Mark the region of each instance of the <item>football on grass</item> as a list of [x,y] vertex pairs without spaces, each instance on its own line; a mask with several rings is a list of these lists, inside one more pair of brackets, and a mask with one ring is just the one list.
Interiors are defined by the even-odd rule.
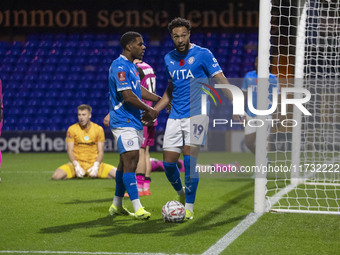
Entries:
[[162,211],[162,217],[165,223],[166,222],[171,222],[176,223],[181,222],[184,220],[185,214],[185,208],[182,203],[181,203],[177,201],[169,201],[163,206]]

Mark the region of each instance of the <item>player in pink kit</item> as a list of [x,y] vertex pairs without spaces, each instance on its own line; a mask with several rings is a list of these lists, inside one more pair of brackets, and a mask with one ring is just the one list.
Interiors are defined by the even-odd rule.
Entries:
[[[157,120],[148,126],[143,126],[143,142],[140,149],[139,154],[139,159],[136,171],[137,184],[139,193],[139,196],[146,196],[151,195],[150,190],[150,185],[151,179],[150,175],[151,171],[151,165],[149,151],[150,146],[154,146],[155,131],[155,127],[157,124]],[[137,65],[137,70],[138,70],[142,86],[152,93],[156,93],[156,76],[154,71],[152,67],[146,63],[140,60],[136,59],[134,63]],[[143,102],[152,107],[153,103],[149,101],[143,100]]]
[[[1,104],[0,115],[0,135],[1,137],[1,132],[3,124],[3,103],[2,88],[2,82],[0,78],[0,99],[1,103],[0,106]],[[2,159],[2,155],[0,150],[0,167],[1,165]],[[1,183],[1,179],[0,177],[0,181]]]

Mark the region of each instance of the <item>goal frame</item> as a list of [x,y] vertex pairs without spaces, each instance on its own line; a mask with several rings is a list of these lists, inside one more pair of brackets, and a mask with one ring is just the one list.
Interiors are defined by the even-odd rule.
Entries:
[[[267,151],[267,132],[266,128],[257,128],[256,135],[256,148],[255,163],[260,172],[255,173],[254,210],[255,213],[262,214],[269,211],[274,212],[302,213],[319,214],[340,214],[340,211],[303,210],[287,209],[272,209],[271,206],[274,205],[287,194],[300,184],[309,184],[305,182],[308,176],[300,175],[299,167],[295,167],[290,173],[290,184],[283,188],[273,196],[266,199],[267,183],[267,175],[263,168],[259,167],[267,165],[267,153],[262,153]],[[258,92],[257,96],[258,108],[262,110],[268,109],[268,100],[262,100],[268,98],[270,56],[271,22],[272,0],[260,0],[260,9],[258,55]],[[297,17],[297,25],[295,55],[294,88],[303,88],[305,52],[307,9],[307,0],[299,0],[296,7],[298,8]],[[302,113],[295,105],[293,108],[293,118],[298,124],[292,128],[292,137],[291,166],[300,166]],[[294,99],[302,98],[302,94],[299,93],[294,95]],[[264,120],[266,116],[257,116],[258,119]],[[324,185],[318,183],[316,185]]]

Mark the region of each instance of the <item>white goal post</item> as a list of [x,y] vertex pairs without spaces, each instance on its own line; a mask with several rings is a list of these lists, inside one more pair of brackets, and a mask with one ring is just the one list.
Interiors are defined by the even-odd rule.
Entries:
[[[260,0],[259,45],[258,56],[258,109],[268,109],[268,100],[269,72],[278,77],[280,88],[290,87],[307,89],[311,94],[310,100],[303,105],[312,115],[304,115],[298,107],[287,107],[287,115],[281,115],[280,108],[271,118],[281,120],[272,125],[269,134],[266,128],[258,128],[256,134],[256,166],[263,171],[255,174],[255,194],[254,209],[255,213],[276,212],[340,214],[340,60],[340,0]],[[288,95],[288,99],[301,99],[304,95],[300,93]],[[257,116],[264,119],[271,116]]]

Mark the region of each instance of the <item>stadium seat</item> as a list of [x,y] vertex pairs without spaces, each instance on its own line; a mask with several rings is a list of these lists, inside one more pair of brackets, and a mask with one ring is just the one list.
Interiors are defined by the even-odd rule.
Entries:
[[76,54],[76,50],[74,49],[67,48],[62,52],[62,56],[70,56],[71,57]]
[[96,74],[95,80],[99,82],[101,82],[101,84],[108,82],[108,71],[106,72],[100,72],[97,76]]
[[90,58],[89,57],[88,64],[96,64],[100,62],[100,61],[99,57],[93,56]]
[[62,55],[63,51],[62,49],[54,48],[53,48],[48,52],[48,56],[52,56],[57,57]]
[[35,52],[36,57],[37,56],[43,56],[48,55],[49,51],[49,49],[41,48],[39,49]]
[[49,107],[38,107],[36,111],[36,114],[40,116],[45,116],[46,114],[46,116],[50,114],[53,108],[50,109]]
[[70,100],[73,95],[73,93],[69,90],[63,90],[59,93],[59,97],[60,99],[66,101],[64,102],[68,102],[68,100]]
[[52,44],[52,48],[59,49],[64,47],[64,42],[61,40],[56,40],[58,41],[54,41]]
[[[38,75],[39,71],[40,73],[42,68],[41,65],[38,63],[33,63],[35,64],[31,64],[26,67],[26,71],[28,71],[30,73],[34,73]],[[48,72],[44,72],[42,73],[46,73]],[[25,72],[24,70],[23,74]]]
[[57,72],[64,73],[68,73],[70,70],[70,66],[67,64],[60,64],[56,66],[55,71]]
[[38,81],[33,81],[34,87],[35,89],[40,90],[46,90],[50,88],[50,83],[48,82],[39,81],[37,80]]
[[82,48],[81,48],[77,50],[76,53],[77,56],[84,56],[82,57],[88,56],[88,51],[86,49]]
[[31,63],[33,57],[28,55],[21,55],[17,61],[17,64],[26,64]]
[[46,59],[45,64],[56,64],[58,61],[58,57],[56,56],[48,56]]
[[[51,112],[52,115],[53,113],[53,120],[54,118],[57,123],[58,121],[57,121],[58,119],[59,118],[60,121],[60,117],[59,116],[63,115],[64,113],[64,108],[55,107]],[[57,115],[58,117],[57,119]]]
[[0,48],[0,56],[2,56],[2,57],[6,55],[7,51],[8,51],[7,48]]
[[64,86],[63,81],[53,81],[48,84],[50,84],[50,88],[53,88],[54,91],[61,91],[65,89]]
[[59,96],[60,92],[54,89],[53,90],[49,90],[45,93],[44,94],[45,97],[50,98],[57,98]]
[[39,41],[37,40],[29,40],[25,42],[23,46],[25,48],[32,48],[37,49],[39,46]]
[[7,64],[14,64],[16,63],[18,58],[17,56],[8,55],[4,58],[3,59],[2,63]]
[[4,114],[6,115],[6,119],[8,116],[15,116],[21,113],[20,109],[18,108],[13,108],[15,107],[7,109],[4,111]]
[[48,49],[52,47],[52,41],[48,40],[43,40],[39,42],[39,44],[38,48],[46,48]]
[[63,56],[59,59],[59,63],[68,64],[70,64],[72,61],[72,57],[67,56]]
[[79,74],[75,73],[70,73],[67,77],[67,81],[75,81],[79,80]]
[[79,43],[79,47],[82,48],[88,48],[92,45],[91,44],[88,40],[83,40],[85,41],[80,41]]
[[47,64],[49,65],[44,65],[41,67],[39,67],[41,72],[45,72],[50,73],[54,72],[56,69],[55,65],[53,64]]
[[51,74],[46,72],[41,73],[38,77],[38,80],[41,81],[45,81],[47,82],[51,80]]
[[6,53],[6,55],[14,56],[21,55],[22,49],[20,48],[15,48],[8,50]]
[[24,80],[29,81],[36,81],[38,77],[38,75],[37,74],[29,73],[24,76]]
[[21,56],[30,56],[35,55],[35,52],[38,51],[34,48],[24,48],[21,52]]
[[65,80],[66,75],[62,72],[57,72],[51,76],[49,74],[49,79],[52,79],[54,81],[61,81]]
[[9,115],[8,117],[7,115],[5,119],[4,117],[4,125],[5,123],[4,127],[8,126],[7,125],[11,126],[17,124],[17,122],[18,118],[15,116]]
[[65,48],[69,50],[72,49],[74,49],[78,47],[78,41],[73,39],[70,40],[65,43]]
[[0,49],[7,49],[8,47],[8,43],[5,41],[0,41]]
[[93,73],[82,73],[84,74],[80,75],[80,79],[81,81],[85,81],[85,82],[94,80],[95,76]]
[[23,113],[25,116],[28,115],[35,115],[36,113],[36,108],[29,107],[29,109],[27,106],[23,112]]
[[67,79],[68,80],[64,81],[65,85],[64,87],[68,89],[66,90],[72,92],[70,93],[74,93],[74,92],[78,87],[78,82],[76,81],[72,81]]

